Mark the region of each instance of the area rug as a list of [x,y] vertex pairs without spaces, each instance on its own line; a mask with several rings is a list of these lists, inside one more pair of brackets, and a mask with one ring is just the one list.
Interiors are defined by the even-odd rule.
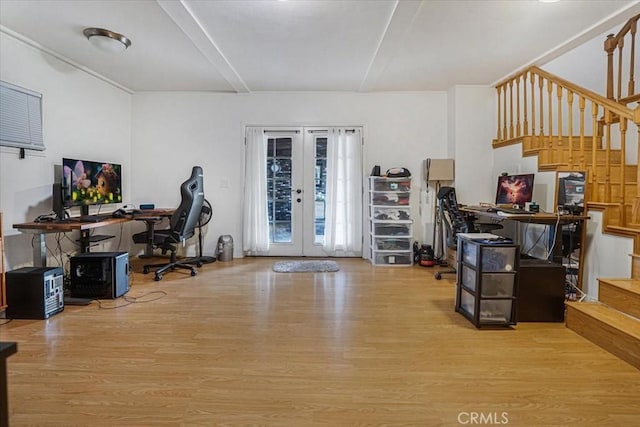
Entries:
[[273,271],[278,272],[332,272],[339,271],[339,267],[337,263],[333,261],[317,260],[311,260],[307,261],[286,261],[276,262],[273,266]]

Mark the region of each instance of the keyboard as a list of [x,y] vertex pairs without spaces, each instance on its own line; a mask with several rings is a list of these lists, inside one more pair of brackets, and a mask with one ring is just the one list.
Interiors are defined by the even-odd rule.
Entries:
[[80,222],[99,222],[109,218],[113,215],[109,214],[102,214],[88,215],[84,215],[79,217]]
[[501,212],[509,214],[523,214],[530,215],[533,213],[523,209],[511,208],[495,208],[497,212]]

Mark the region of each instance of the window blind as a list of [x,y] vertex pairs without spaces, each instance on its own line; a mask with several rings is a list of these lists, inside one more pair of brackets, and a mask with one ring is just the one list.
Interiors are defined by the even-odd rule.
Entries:
[[36,92],[26,89],[4,82],[0,81],[0,145],[35,150],[45,150],[43,139],[42,124],[42,95]]

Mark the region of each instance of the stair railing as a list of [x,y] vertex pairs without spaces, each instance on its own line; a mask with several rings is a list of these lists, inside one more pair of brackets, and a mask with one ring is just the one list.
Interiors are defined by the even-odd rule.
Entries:
[[[545,153],[545,162],[563,169],[588,171],[590,194],[586,195],[588,202],[613,203],[621,204],[621,223],[640,223],[640,188],[637,188],[636,197],[632,204],[626,197],[624,189],[627,182],[640,183],[640,177],[630,177],[625,174],[628,144],[638,145],[640,130],[631,135],[628,121],[634,123],[637,129],[640,125],[640,106],[634,110],[537,67],[532,66],[496,84],[498,104],[497,131],[494,147],[521,142],[526,139],[530,141],[529,148]],[[632,205],[631,217],[626,217],[625,205]],[[617,176],[611,175],[614,170]]]
[[[607,80],[606,97],[626,105],[631,103],[640,101],[640,91],[636,93],[634,79],[635,69],[637,68],[635,54],[635,39],[637,28],[637,23],[640,18],[640,13],[630,19],[621,29],[616,35],[610,33],[604,43],[604,49],[607,55]],[[626,93],[623,93],[623,80],[627,77]],[[627,52],[625,49],[625,45],[631,47]],[[615,57],[617,52],[617,61]]]

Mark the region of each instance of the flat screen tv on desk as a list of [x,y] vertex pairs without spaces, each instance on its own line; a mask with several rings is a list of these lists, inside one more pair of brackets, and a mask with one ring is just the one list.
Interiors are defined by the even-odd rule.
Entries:
[[532,202],[534,174],[520,174],[518,175],[502,175],[498,177],[497,191],[496,196],[496,205],[517,205],[522,207],[528,202]]
[[80,206],[82,215],[88,215],[89,206],[103,204],[122,203],[123,198],[122,191],[122,168],[120,164],[75,159],[63,158],[62,173],[62,199],[65,207]]

